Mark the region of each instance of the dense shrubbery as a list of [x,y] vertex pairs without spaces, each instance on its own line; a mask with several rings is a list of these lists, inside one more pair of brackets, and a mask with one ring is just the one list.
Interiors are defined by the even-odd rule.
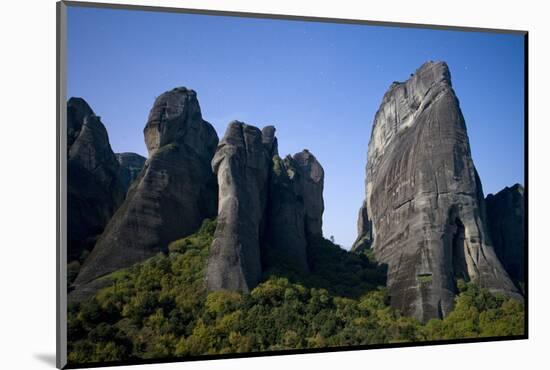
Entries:
[[90,301],[69,307],[69,362],[74,363],[105,361],[135,358],[150,358],[289,349],[312,348],[488,336],[517,335],[523,333],[523,307],[518,302],[489,294],[472,284],[459,283],[461,293],[457,298],[455,310],[443,320],[433,320],[424,325],[411,318],[404,317],[389,307],[384,289],[376,286],[384,284],[384,274],[380,267],[369,262],[367,257],[348,253],[323,238],[314,242],[310,253],[313,272],[306,277],[271,270],[266,274],[265,281],[248,294],[224,291],[207,294],[203,286],[205,265],[216,222],[206,221],[197,234],[170,244],[168,255],[160,254],[145,262],[107,277],[113,281],[111,286],[102,290]]

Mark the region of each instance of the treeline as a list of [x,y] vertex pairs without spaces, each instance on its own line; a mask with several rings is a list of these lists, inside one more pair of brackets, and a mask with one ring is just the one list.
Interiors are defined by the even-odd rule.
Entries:
[[168,255],[160,254],[143,263],[107,276],[113,283],[86,303],[70,305],[68,325],[69,363],[103,362],[137,358],[144,359],[195,355],[328,347],[449,339],[518,335],[524,333],[523,306],[519,302],[487,292],[470,283],[459,282],[455,310],[443,320],[432,320],[424,325],[391,309],[384,288],[386,271],[365,256],[347,252],[325,239],[319,239],[310,246],[312,272],[306,277],[287,271],[283,265],[266,272],[265,281],[248,294],[224,291],[207,293],[204,288],[204,272],[216,222],[207,220],[196,234],[170,244]]

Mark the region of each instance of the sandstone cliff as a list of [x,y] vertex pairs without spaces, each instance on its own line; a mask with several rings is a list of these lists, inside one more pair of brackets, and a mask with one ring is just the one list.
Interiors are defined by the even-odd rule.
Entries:
[[123,201],[125,190],[118,177],[119,165],[111,148],[107,132],[100,119],[82,98],[70,98],[67,104],[68,155],[67,170],[67,200],[68,212],[67,216],[68,228],[68,261],[78,259],[85,250],[92,250],[97,238],[103,231],[110,218]]
[[524,196],[524,188],[519,184],[515,184],[514,186],[505,188],[496,194],[490,194],[486,197],[487,219],[491,236],[497,256],[512,279],[520,287],[525,280],[524,273],[524,249],[525,245],[524,240],[525,231]]
[[217,183],[209,165],[219,140],[213,127],[203,119],[195,91],[181,87],[166,92],[157,98],[150,113],[144,132],[145,140],[149,153],[149,157],[138,177],[130,187],[125,201],[110,221],[91,254],[84,264],[74,283],[75,291],[71,293],[73,299],[85,298],[94,279],[144,260],[167,248],[168,243],[195,232],[200,226],[204,219],[214,217],[217,209]]
[[457,279],[472,280],[494,292],[501,292],[522,299],[499,261],[491,244],[484,217],[484,202],[481,184],[472,160],[466,126],[456,97],[451,85],[451,77],[447,64],[428,62],[423,65],[404,83],[394,82],[384,96],[380,107],[375,117],[369,145],[366,172],[366,200],[360,212],[359,236],[354,249],[370,246],[379,261],[388,265],[388,286],[392,306],[423,321],[448,315],[453,306]]

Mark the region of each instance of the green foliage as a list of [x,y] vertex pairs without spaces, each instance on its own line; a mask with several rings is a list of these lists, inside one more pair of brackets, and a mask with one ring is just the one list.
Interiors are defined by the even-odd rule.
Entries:
[[520,335],[524,333],[524,309],[522,304],[515,300],[507,298],[500,294],[491,294],[487,289],[481,289],[473,283],[466,283],[460,279],[457,283],[460,293],[455,300],[455,306],[452,312],[442,320],[430,320],[422,329],[421,336],[426,340],[454,339]]
[[460,294],[456,300],[456,308],[443,320],[433,320],[425,325],[390,308],[388,298],[383,287],[385,271],[365,256],[347,252],[327,240],[321,239],[312,242],[309,252],[312,271],[307,277],[270,270],[263,282],[247,294],[225,291],[207,293],[204,288],[204,271],[215,228],[215,221],[206,221],[196,234],[170,244],[168,255],[160,254],[143,263],[110,275],[112,284],[98,292],[93,299],[79,305],[71,305],[68,310],[69,363],[84,363],[139,358],[143,359],[207,354],[326,347],[491,336],[523,334],[523,306],[518,302],[493,295],[469,283],[459,282]]
[[420,275],[419,274],[418,279],[421,284],[430,284],[432,281],[432,275],[430,274],[426,274],[424,275]]

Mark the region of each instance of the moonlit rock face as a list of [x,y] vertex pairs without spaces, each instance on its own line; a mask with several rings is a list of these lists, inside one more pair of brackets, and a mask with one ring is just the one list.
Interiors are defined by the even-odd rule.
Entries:
[[111,148],[106,128],[83,98],[70,98],[67,104],[67,144],[68,148],[67,159],[67,217],[68,261],[80,258],[84,250],[91,250],[94,246],[98,236],[102,233],[107,223],[113,214],[123,201],[125,190],[118,176],[119,166],[115,156]]
[[124,153],[116,153],[116,157],[119,164],[119,177],[124,186],[125,192],[127,192],[130,186],[139,175],[145,164],[146,158],[136,153],[126,152]]
[[270,192],[268,212],[267,235],[264,247],[265,259],[268,268],[275,267],[281,267],[305,273],[309,272],[307,253],[307,247],[311,237],[322,237],[322,216],[324,209],[322,192],[323,190],[324,172],[319,162],[309,151],[305,150],[294,155],[282,159],[278,156],[274,156],[270,180]]
[[262,130],[262,141],[266,149],[272,156],[277,155],[278,155],[278,141],[275,135],[276,130],[274,126],[265,126]]
[[195,92],[184,88],[176,88],[163,94],[155,101],[144,131],[145,139],[150,155],[139,174],[130,187],[124,202],[109,222],[91,254],[85,262],[73,285],[75,289],[69,298],[75,300],[84,299],[97,289],[94,280],[111,272],[143,261],[161,251],[165,251],[169,243],[196,232],[205,218],[214,218],[217,210],[217,186],[215,177],[210,166],[218,141],[217,135],[213,127],[202,118]]
[[293,158],[297,167],[301,170],[302,176],[303,197],[306,215],[306,222],[305,220],[306,232],[309,235],[322,236],[322,217],[324,210],[323,190],[324,186],[324,172],[323,168],[314,155],[306,149],[294,155]]
[[234,120],[229,125],[223,138],[219,144],[212,162],[212,169],[217,176],[219,188],[219,204],[217,226],[208,262],[206,278],[207,288],[212,291],[224,289],[247,292],[256,286],[260,280],[262,272],[260,244],[261,240],[261,228],[264,221],[268,194],[268,177],[272,155],[268,150],[270,139],[264,138],[259,128]]
[[368,159],[366,171],[366,198],[360,213],[359,235],[354,249],[371,247],[379,261],[388,265],[388,287],[392,306],[423,321],[446,316],[453,308],[457,279],[472,280],[494,292],[502,292],[516,298],[521,298],[496,256],[487,232],[482,187],[471,157],[469,142],[465,124],[457,99],[452,88],[449,70],[445,62],[428,62],[421,66],[407,82],[392,84],[384,96],[375,118],[368,148]]
[[486,199],[488,224],[495,250],[504,267],[513,281],[520,287],[525,280],[524,261],[524,253],[525,243],[524,239],[525,231],[525,205],[524,190],[523,186],[519,184],[515,184],[514,186],[505,188],[496,194],[489,194]]
[[250,291],[257,285],[266,269],[281,267],[304,273],[309,272],[307,249],[309,237],[322,236],[323,190],[324,171],[315,157],[307,150],[281,160],[277,153],[277,140],[274,126],[267,126],[262,129],[234,120],[229,125],[224,137],[220,142],[212,163],[213,170],[217,175],[219,187],[219,204],[217,225],[207,267],[206,281],[208,290]]
[[[185,141],[188,146],[200,148],[201,141],[192,141],[194,134],[188,135],[188,131],[201,131],[202,115],[195,91],[183,87],[179,87],[161,94],[156,100],[153,107],[150,112],[149,117],[144,132],[145,141],[150,157],[160,147],[173,142]],[[180,124],[187,121],[185,125]]]

